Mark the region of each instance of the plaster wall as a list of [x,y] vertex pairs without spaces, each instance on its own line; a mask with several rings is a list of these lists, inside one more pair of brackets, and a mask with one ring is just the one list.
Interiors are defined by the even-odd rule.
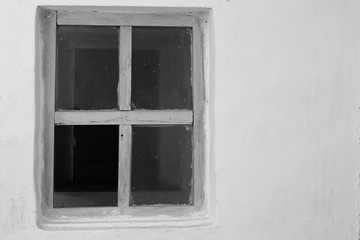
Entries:
[[[55,239],[82,240],[99,239],[245,239],[301,240],[310,239],[322,240],[359,239],[360,117],[360,0],[197,0],[158,0],[154,1],[136,0],[72,0],[0,0],[0,178],[0,239]],[[94,230],[78,231],[44,231],[36,227],[36,209],[34,181],[35,93],[35,15],[37,5],[93,5],[195,7],[209,7],[213,9],[211,28],[211,50],[213,65],[210,92],[214,133],[212,149],[216,177],[212,183],[215,190],[216,204],[216,223],[212,226],[195,228]]]

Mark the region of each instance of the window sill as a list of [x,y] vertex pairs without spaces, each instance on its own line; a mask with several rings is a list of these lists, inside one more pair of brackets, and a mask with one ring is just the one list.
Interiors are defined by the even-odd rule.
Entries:
[[191,206],[168,206],[148,206],[144,207],[140,206],[135,206],[130,208],[124,209],[116,207],[77,208],[64,208],[50,209],[44,212],[46,215],[39,218],[38,227],[45,230],[82,230],[132,228],[177,228],[190,227],[209,226],[214,224],[214,220],[212,216],[208,214],[208,211]]

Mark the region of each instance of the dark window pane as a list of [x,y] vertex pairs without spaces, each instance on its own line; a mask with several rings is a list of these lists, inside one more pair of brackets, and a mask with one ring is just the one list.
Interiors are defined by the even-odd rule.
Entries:
[[191,67],[191,28],[181,27],[132,27],[132,90],[132,109],[192,109]]
[[56,110],[87,110],[114,109],[118,108],[117,101],[118,103],[117,91],[119,70],[118,61],[118,27],[73,26],[58,26],[57,31],[57,75],[56,98]]
[[175,126],[151,127],[133,126],[132,156],[131,185],[131,205],[162,204],[192,204],[192,133],[192,126]]
[[93,125],[89,126],[55,126],[55,143],[54,166],[54,208],[65,207],[113,206],[117,206],[118,167],[118,126],[108,125]]

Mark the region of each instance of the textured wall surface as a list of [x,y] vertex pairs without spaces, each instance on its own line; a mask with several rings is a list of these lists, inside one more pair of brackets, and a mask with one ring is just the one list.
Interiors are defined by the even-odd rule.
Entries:
[[[71,240],[84,239],[239,239],[254,240],[263,239],[286,240],[290,239],[343,240],[358,239],[359,232],[360,118],[360,0],[352,0],[192,0],[106,0],[102,1],[64,0],[1,0],[0,36],[0,239],[66,239]],[[172,229],[133,229],[85,231],[44,231],[36,227],[36,208],[34,184],[35,89],[35,21],[36,5],[88,5],[209,7],[213,8],[212,43],[214,65],[211,92],[215,124],[214,155],[216,180],[216,225],[207,227]]]

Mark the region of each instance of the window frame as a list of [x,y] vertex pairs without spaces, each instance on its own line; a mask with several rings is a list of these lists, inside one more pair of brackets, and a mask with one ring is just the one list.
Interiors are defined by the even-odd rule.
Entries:
[[[196,226],[210,223],[209,185],[208,181],[209,171],[208,142],[208,100],[205,80],[205,44],[207,44],[206,31],[209,9],[199,8],[186,9],[176,8],[125,8],[93,7],[49,7],[43,6],[38,8],[39,38],[38,54],[40,90],[40,149],[40,184],[38,195],[40,212],[39,219],[40,226],[47,229],[68,228],[138,227],[161,226],[173,227],[180,226]],[[119,124],[119,140],[118,207],[54,208],[53,207],[54,129],[55,124],[77,125],[94,124]],[[119,110],[73,111],[55,111],[56,63],[56,29],[59,25],[119,26],[119,82],[118,86],[119,103]],[[192,27],[192,72],[193,110],[131,110],[131,26],[149,26],[167,27],[171,26]],[[161,205],[129,206],[130,188],[131,129],[132,124],[150,125],[175,124],[192,124],[193,128],[193,205]]]

